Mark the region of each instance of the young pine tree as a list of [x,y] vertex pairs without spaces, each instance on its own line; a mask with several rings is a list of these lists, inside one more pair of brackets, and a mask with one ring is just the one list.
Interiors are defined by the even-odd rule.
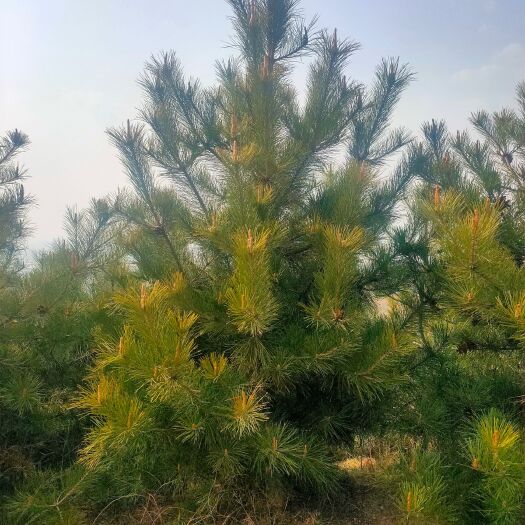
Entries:
[[[405,159],[392,176],[379,181],[382,163],[410,141],[406,131],[388,126],[397,101],[413,74],[395,59],[384,60],[377,69],[374,84],[367,89],[346,77],[347,63],[358,45],[303,22],[293,0],[231,0],[238,57],[217,65],[218,85],[204,89],[197,80],[185,78],[176,56],[169,52],[151,60],[140,82],[147,97],[138,121],[108,132],[119,151],[134,191],[120,193],[114,205],[125,226],[121,239],[140,284],[116,296],[115,309],[126,321],[119,338],[102,338],[90,384],[76,404],[93,415],[95,424],[81,453],[81,461],[98,482],[98,501],[155,491],[177,493],[185,509],[214,512],[237,492],[302,486],[323,494],[336,486],[335,446],[348,442],[359,428],[379,424],[382,396],[407,379],[402,364],[412,348],[410,321],[402,310],[390,316],[377,315],[376,296],[394,292],[388,262],[395,256],[384,249],[385,238],[412,175],[410,163]],[[293,64],[306,56],[311,58],[303,100],[292,82]]]
[[[474,142],[466,131],[450,137],[443,122],[433,121],[423,126],[424,140],[414,148],[415,171],[419,179],[406,225],[399,229],[394,238],[401,256],[398,260],[408,276],[401,299],[418,311],[421,348],[411,369],[416,388],[405,397],[404,406],[409,407],[401,416],[402,425],[429,449],[413,461],[400,492],[400,509],[408,522],[454,523],[521,523],[525,514],[523,491],[525,472],[523,465],[524,444],[520,429],[523,425],[522,404],[524,386],[521,371],[523,344],[523,307],[525,280],[523,261],[523,194],[525,119],[522,84],[518,89],[518,111],[503,110],[491,116],[484,112],[475,113],[470,120],[482,138]],[[437,467],[428,467],[424,460],[426,454],[436,455],[437,447]]]
[[[35,255],[30,268],[22,272],[15,266],[11,265],[5,287],[0,289],[0,500],[11,493],[19,482],[34,475],[37,469],[48,469],[43,479],[51,478],[50,469],[62,468],[73,462],[85,425],[74,411],[69,409],[69,404],[91,361],[92,333],[97,325],[104,325],[106,331],[112,331],[104,307],[111,293],[111,282],[118,282],[118,277],[112,269],[109,242],[111,238],[111,213],[106,201],[94,201],[91,208],[81,213],[69,210],[66,220],[66,238],[57,242],[50,248]],[[0,523],[4,517],[0,511]]]

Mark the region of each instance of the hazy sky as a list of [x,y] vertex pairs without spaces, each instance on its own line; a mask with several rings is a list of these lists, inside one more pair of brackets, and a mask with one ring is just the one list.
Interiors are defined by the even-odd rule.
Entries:
[[[29,244],[34,248],[43,247],[61,233],[63,213],[67,204],[86,205],[90,198],[112,192],[127,183],[116,155],[105,134],[105,129],[134,116],[141,103],[141,94],[136,80],[149,56],[163,50],[175,49],[182,61],[187,74],[201,78],[205,85],[214,82],[214,59],[232,54],[233,50],[227,48],[231,31],[228,5],[221,0],[0,0],[0,132],[17,127],[29,134],[32,144],[21,159],[31,175],[26,186],[39,203],[29,216],[36,230]],[[466,127],[469,112],[482,108],[493,110],[513,103],[515,84],[525,78],[525,0],[303,0],[302,5],[306,19],[318,13],[320,27],[338,28],[338,34],[358,41],[363,45],[352,61],[347,75],[365,83],[370,80],[375,66],[382,56],[399,56],[417,71],[417,79],[406,92],[396,114],[396,122],[417,131],[422,121],[432,118],[445,118],[452,130]]]

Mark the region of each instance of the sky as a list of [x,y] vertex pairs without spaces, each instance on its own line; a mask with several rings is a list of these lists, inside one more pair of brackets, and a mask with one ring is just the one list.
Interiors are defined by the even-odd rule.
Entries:
[[[0,133],[17,127],[30,135],[31,147],[19,158],[28,171],[26,190],[34,196],[37,204],[28,215],[34,232],[28,242],[31,249],[44,248],[61,235],[64,213],[67,205],[86,206],[91,198],[106,195],[126,185],[126,177],[104,130],[136,116],[142,97],[137,81],[146,60],[153,54],[173,49],[182,61],[186,74],[200,78],[204,85],[214,84],[214,61],[235,54],[229,45],[232,32],[227,2],[219,0],[0,0]],[[525,0],[302,0],[301,7],[306,20],[319,14],[319,27],[337,28],[338,34],[360,42],[361,48],[350,61],[347,77],[365,83],[371,82],[375,67],[382,57],[398,56],[416,71],[416,79],[406,91],[395,113],[394,124],[404,126],[417,133],[423,121],[433,118],[446,120],[452,131],[467,128],[469,113],[479,109],[496,110],[513,104],[516,83],[525,79]]]

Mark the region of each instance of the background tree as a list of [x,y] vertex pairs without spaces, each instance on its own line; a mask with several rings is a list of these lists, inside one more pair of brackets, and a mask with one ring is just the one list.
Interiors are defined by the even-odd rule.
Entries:
[[[404,402],[403,427],[423,439],[423,447],[432,446],[436,465],[431,467],[425,458],[428,450],[416,455],[401,492],[401,507],[408,521],[432,519],[439,523],[459,522],[520,523],[524,516],[523,488],[524,472],[522,465],[523,444],[518,430],[523,424],[521,404],[524,388],[521,366],[523,349],[522,320],[524,277],[522,248],[523,218],[522,198],[523,148],[523,88],[518,86],[518,112],[504,110],[491,116],[481,111],[472,115],[471,122],[484,140],[473,141],[466,131],[451,138],[443,122],[432,121],[423,126],[424,141],[413,149],[420,182],[415,189],[408,224],[396,232],[395,240],[403,254],[400,260],[410,276],[401,298],[419,311],[421,350],[412,367],[412,377],[420,387],[409,393]],[[463,497],[453,496],[459,486],[463,486]],[[458,425],[466,430],[458,433]]]
[[[73,394],[84,376],[91,359],[92,333],[97,324],[104,324],[107,330],[111,329],[103,306],[119,277],[117,267],[111,264],[108,244],[111,238],[111,211],[106,201],[93,201],[91,209],[81,213],[69,209],[66,220],[66,239],[58,241],[50,248],[35,255],[30,267],[21,272],[21,259],[17,253],[22,249],[21,236],[24,231],[23,223],[16,222],[4,245],[5,262],[3,286],[0,290],[0,493],[10,494],[15,484],[34,474],[36,469],[60,468],[72,462],[85,425],[69,407]],[[20,186],[8,186],[4,201],[12,219],[20,222],[27,201]]]
[[26,172],[14,162],[14,158],[28,146],[29,140],[25,134],[15,129],[7,133],[4,137],[0,138],[0,267],[2,274],[0,283],[2,287],[6,286],[7,270],[15,270],[20,263],[15,258],[20,248],[20,240],[28,230],[24,220],[25,210],[32,200],[25,194],[22,182]]

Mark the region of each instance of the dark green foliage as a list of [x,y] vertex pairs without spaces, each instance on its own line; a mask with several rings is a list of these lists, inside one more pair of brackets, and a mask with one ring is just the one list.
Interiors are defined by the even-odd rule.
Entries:
[[67,239],[58,242],[49,250],[36,255],[31,269],[23,273],[11,273],[10,285],[0,290],[0,484],[3,492],[10,493],[14,484],[33,474],[35,469],[65,466],[75,461],[76,449],[83,435],[85,424],[69,407],[73,396],[84,377],[92,357],[93,332],[97,324],[111,330],[112,323],[103,308],[111,291],[111,280],[107,277],[112,271],[108,251],[103,245],[109,241],[107,230],[110,224],[110,213],[103,201],[97,201],[84,213],[68,212],[66,225]]

